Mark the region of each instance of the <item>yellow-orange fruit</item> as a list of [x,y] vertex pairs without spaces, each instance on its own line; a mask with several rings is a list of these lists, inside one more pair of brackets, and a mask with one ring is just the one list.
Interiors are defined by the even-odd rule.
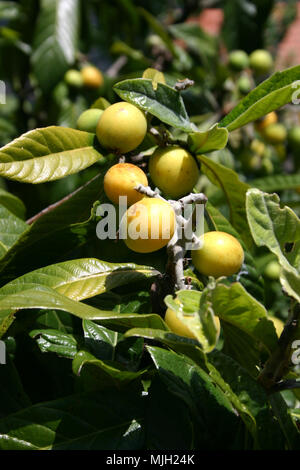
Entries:
[[104,79],[102,73],[97,67],[90,65],[85,65],[81,70],[81,74],[84,86],[91,88],[97,89],[98,88],[104,83]]
[[145,186],[148,186],[148,182],[146,174],[137,166],[129,163],[120,163],[112,166],[106,173],[104,179],[104,191],[108,198],[115,204],[119,204],[119,196],[127,196],[127,205],[131,205],[140,200],[145,196],[134,189],[139,183]]
[[242,246],[236,238],[226,232],[216,231],[204,233],[202,239],[203,243],[202,248],[192,251],[192,256],[193,264],[199,272],[207,276],[212,276],[216,278],[223,276],[231,276],[239,271],[244,261],[244,252]]
[[[144,198],[131,206],[129,208],[122,219],[121,223],[122,231],[126,233],[125,244],[132,250],[139,253],[148,253],[156,251],[166,246],[173,236],[176,228],[176,220],[174,210],[170,204],[157,198]],[[127,226],[123,226],[127,223]]]

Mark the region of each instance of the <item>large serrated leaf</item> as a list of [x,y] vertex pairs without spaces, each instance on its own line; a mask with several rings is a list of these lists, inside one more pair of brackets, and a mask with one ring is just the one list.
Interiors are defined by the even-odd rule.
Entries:
[[92,165],[103,156],[98,152],[94,146],[94,134],[72,129],[51,126],[44,128],[36,129],[26,133],[0,149],[0,175],[10,179],[28,183],[41,183],[58,179],[77,172]]
[[45,92],[49,91],[60,80],[67,68],[73,64],[75,60],[79,21],[79,0],[42,0],[40,12],[38,18],[34,39],[32,59],[33,69],[40,85]]
[[[279,196],[275,194],[264,193],[257,189],[252,189],[247,192],[246,208],[247,206],[247,216],[252,235],[255,242],[258,246],[265,246],[273,253],[277,256],[279,262],[283,269],[280,278],[282,284],[287,293],[299,301],[300,299],[299,291],[300,281],[300,258],[299,254],[300,236],[300,221],[296,214],[288,207],[281,208]],[[287,253],[284,246],[289,243],[295,243],[294,248],[295,252]]]
[[180,93],[176,90],[165,84],[157,83],[157,89],[153,88],[152,80],[148,79],[130,79],[117,83],[114,87],[115,92],[123,99],[131,103],[155,116],[163,122],[171,126],[182,130],[186,132],[195,132],[197,129],[195,125],[191,123],[188,116]]
[[227,128],[229,132],[245,125],[250,122],[254,121],[270,112],[275,110],[292,101],[294,93],[296,98],[298,97],[298,93],[297,88],[299,88],[300,70],[300,66],[296,66],[281,72],[277,72],[267,80],[263,82],[256,88],[252,91],[220,122],[220,126]]

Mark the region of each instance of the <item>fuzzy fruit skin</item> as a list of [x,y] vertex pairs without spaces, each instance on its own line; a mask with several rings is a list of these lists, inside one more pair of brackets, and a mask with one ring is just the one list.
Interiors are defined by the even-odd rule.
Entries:
[[107,197],[115,204],[119,204],[119,196],[127,196],[127,202],[129,206],[142,199],[145,196],[134,189],[139,183],[148,187],[148,182],[146,174],[137,166],[129,163],[120,163],[112,166],[106,173],[104,179],[104,190]]
[[192,260],[194,265],[199,272],[207,276],[212,276],[216,278],[223,276],[231,276],[239,271],[244,261],[244,252],[242,247],[238,240],[228,233],[216,231],[204,233],[202,240],[203,244],[202,248],[192,251]]
[[262,49],[258,49],[258,50],[253,51],[250,56],[250,66],[253,70],[255,72],[258,74],[265,74],[269,72],[272,68],[273,66],[273,59],[271,54],[267,51]]
[[141,144],[147,132],[147,121],[144,113],[135,106],[126,102],[118,102],[108,107],[103,113],[98,123],[96,133],[100,144],[105,148],[117,151],[122,153],[126,153],[133,150]]
[[[170,204],[162,200],[155,198],[148,198],[146,197],[129,207],[122,220],[121,225],[127,220],[127,237],[124,241],[128,248],[139,253],[150,253],[158,250],[166,246],[174,234],[176,227],[176,221],[174,211]],[[138,234],[138,238],[134,239],[130,231],[137,229]],[[157,238],[154,237],[156,233]]]
[[103,112],[103,110],[97,109],[89,109],[85,111],[79,116],[79,117],[77,121],[77,127],[78,129],[83,131],[95,133],[96,132],[97,124]]
[[[193,339],[197,339],[197,338],[184,322],[182,322],[177,316],[175,311],[170,308],[168,308],[166,312],[164,320],[172,332],[178,335],[189,338]],[[217,337],[219,337],[221,327],[219,318],[216,316],[214,317],[217,330]],[[191,326],[193,325],[194,321],[194,317],[192,316],[186,316],[187,318],[190,317],[191,321]]]
[[158,148],[151,156],[149,162],[149,173],[154,184],[165,194],[171,198],[178,198],[192,191],[198,179],[199,171],[196,161],[190,153],[181,147],[174,146],[163,148]]
[[241,71],[249,66],[249,57],[247,53],[245,51],[241,50],[234,50],[236,51],[232,51],[229,55],[229,64],[231,68],[237,71]]
[[276,144],[280,144],[286,141],[287,137],[287,131],[284,125],[279,123],[273,123],[275,124],[271,124],[264,129],[263,135],[266,140],[270,143],[275,145]]
[[67,84],[72,87],[79,88],[81,88],[83,85],[83,81],[81,73],[78,70],[74,69],[69,69],[65,74],[64,79]]
[[260,120],[255,122],[255,127],[257,131],[262,132],[266,129],[269,125],[274,124],[278,122],[278,118],[276,113],[274,111],[269,113]]
[[102,74],[100,70],[96,67],[91,65],[85,65],[81,70],[81,74],[84,86],[95,89],[99,88],[104,83],[104,79]]

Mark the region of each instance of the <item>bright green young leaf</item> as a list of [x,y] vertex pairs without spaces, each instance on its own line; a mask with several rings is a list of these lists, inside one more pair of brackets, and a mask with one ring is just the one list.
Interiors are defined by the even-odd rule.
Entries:
[[100,97],[92,104],[91,109],[99,109],[104,110],[108,108],[108,107],[112,104],[108,102],[104,97]]
[[191,332],[198,340],[204,352],[208,353],[215,348],[218,338],[218,330],[212,309],[201,303],[201,292],[194,290],[183,290],[176,293],[176,300],[170,295],[165,298],[165,302],[168,307],[175,311],[177,317]]
[[247,221],[245,204],[246,198],[246,193],[249,187],[247,184],[239,180],[238,175],[232,170],[218,163],[203,155],[197,155],[198,160],[201,162],[201,171],[209,178],[212,183],[221,188],[225,195],[230,211],[230,220],[232,225],[239,233],[241,237],[248,248],[253,244]]
[[188,139],[188,145],[191,151],[197,154],[202,153],[207,153],[212,151],[217,150],[223,149],[226,145],[228,140],[228,132],[226,128],[220,128],[217,123],[213,127],[206,131],[201,132],[197,132],[189,134]]
[[182,130],[189,133],[197,130],[196,126],[190,122],[181,96],[178,91],[163,83],[158,83],[156,91],[153,87],[152,80],[148,79],[130,79],[117,83],[114,87],[115,92],[123,99],[135,105],[146,112],[146,111],[160,119],[163,122],[171,126]]
[[165,78],[163,73],[153,68],[147,68],[143,73],[143,74],[142,78],[147,79],[151,79],[153,88],[155,90],[157,89],[158,83],[161,83],[166,84]]
[[0,175],[13,180],[30,183],[41,183],[58,179],[77,172],[92,165],[103,157],[94,146],[95,135],[88,133],[73,129],[63,128],[54,126],[44,128],[36,129],[26,133],[0,149]]
[[14,280],[4,286],[0,290],[0,295],[8,295],[26,291],[35,287],[42,286],[50,287],[60,293],[73,300],[83,300],[113,289],[120,286],[156,275],[157,271],[149,267],[143,266],[138,266],[132,263],[125,263],[121,264],[104,262],[93,258],[87,258],[85,259],[73,260],[48,266],[29,273]]
[[58,0],[54,2],[51,0],[41,0],[41,4],[34,37],[32,61],[33,69],[36,77],[42,89],[46,92],[50,90],[62,77],[66,71],[75,61],[78,32],[79,24],[79,11],[80,5],[78,0]]
[[241,127],[277,109],[290,102],[294,99],[297,100],[299,95],[300,66],[296,66],[283,71],[277,72],[252,91],[220,122],[220,127],[226,127],[229,132]]

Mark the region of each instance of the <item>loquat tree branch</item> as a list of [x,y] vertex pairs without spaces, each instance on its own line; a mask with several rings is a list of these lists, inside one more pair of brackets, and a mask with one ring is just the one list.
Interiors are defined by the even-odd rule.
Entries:
[[[186,252],[186,247],[192,243],[200,246],[200,241],[194,233],[195,228],[195,219],[194,217],[197,204],[206,204],[207,198],[203,193],[192,193],[182,198],[177,201],[164,199],[157,191],[153,191],[150,187],[146,187],[141,184],[134,188],[139,192],[149,197],[155,197],[169,203],[173,208],[175,213],[177,230],[167,246],[168,256],[168,260],[166,268],[166,273],[170,278],[174,287],[173,291],[187,289],[190,287],[185,283],[184,270],[184,259]],[[194,204],[194,208],[187,220],[182,214],[184,209],[189,204]],[[187,236],[191,234],[190,238]]]

